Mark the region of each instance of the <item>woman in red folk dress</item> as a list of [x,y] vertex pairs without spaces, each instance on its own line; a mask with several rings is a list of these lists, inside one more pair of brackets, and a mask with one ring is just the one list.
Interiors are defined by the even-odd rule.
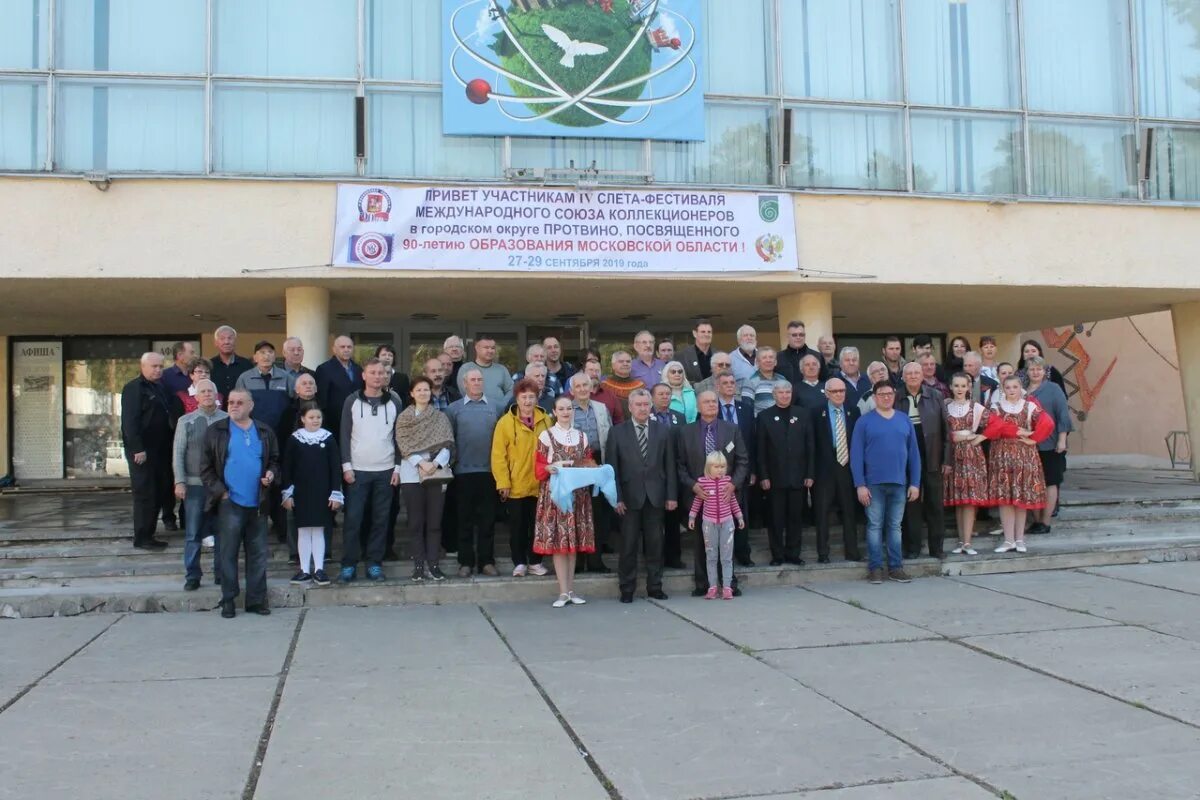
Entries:
[[951,379],[951,399],[947,401],[947,412],[950,434],[946,443],[946,454],[943,460],[944,486],[944,505],[954,508],[960,540],[953,554],[977,555],[977,551],[971,546],[977,507],[990,505],[987,460],[980,444],[987,438],[980,432],[987,426],[990,414],[984,406],[971,400],[971,377],[959,371]]
[[554,408],[555,424],[538,436],[535,460],[535,475],[540,482],[534,534],[533,552],[552,556],[560,593],[552,607],[561,608],[568,604],[581,605],[587,601],[573,593],[573,581],[577,554],[595,552],[595,540],[590,486],[578,489],[573,492],[574,509],[568,513],[560,510],[550,497],[550,477],[562,467],[592,465],[593,461],[586,435],[573,427],[573,401],[566,395],[557,398]]
[[984,433],[991,442],[988,465],[988,495],[993,505],[999,505],[1004,541],[994,552],[1004,553],[1014,550],[1021,554],[1027,551],[1024,539],[1026,511],[1044,507],[1046,500],[1046,487],[1036,444],[1054,431],[1054,421],[1035,403],[1024,398],[1020,378],[1011,374],[1002,384],[1003,397],[995,403]]

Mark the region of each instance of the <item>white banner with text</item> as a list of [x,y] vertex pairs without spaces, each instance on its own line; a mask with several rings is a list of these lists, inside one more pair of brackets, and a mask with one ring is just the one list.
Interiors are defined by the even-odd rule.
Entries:
[[590,189],[527,187],[436,187],[406,188],[345,184],[338,185],[332,265],[387,270],[559,271],[570,272],[779,272],[799,269],[794,215],[790,195],[741,192],[606,188]]

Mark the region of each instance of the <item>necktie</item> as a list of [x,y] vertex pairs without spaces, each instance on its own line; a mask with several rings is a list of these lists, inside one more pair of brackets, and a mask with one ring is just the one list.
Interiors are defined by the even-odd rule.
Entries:
[[725,413],[724,419],[729,422],[734,422],[732,404],[726,403],[725,405],[724,403]]
[[716,427],[715,424],[709,424],[706,428],[704,438],[704,446],[705,454],[707,455],[711,453],[716,449],[715,432]]
[[839,410],[835,412],[836,448],[837,460],[839,465],[844,466],[848,464],[849,458],[845,424],[842,412]]
[[648,457],[648,440],[646,426],[640,424],[635,426],[636,428],[637,438],[640,451],[643,461],[647,461]]
[[346,365],[345,370],[349,380],[353,383],[354,381],[354,373],[352,365]]

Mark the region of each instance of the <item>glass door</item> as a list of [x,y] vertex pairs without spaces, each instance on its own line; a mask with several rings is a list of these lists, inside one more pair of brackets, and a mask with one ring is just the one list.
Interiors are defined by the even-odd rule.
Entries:
[[[414,377],[422,372],[426,361],[431,358],[436,358],[443,350],[446,340],[453,335],[464,339],[465,330],[461,323],[449,322],[427,322],[408,325],[404,327],[403,345],[401,355],[401,369],[406,369],[409,375]],[[471,352],[468,348],[466,358],[471,358]]]
[[65,346],[65,437],[66,477],[80,479],[128,477],[128,466],[124,455],[121,437],[121,393],[126,383],[140,374],[140,359],[150,344],[149,339],[119,339],[83,338],[67,340]]

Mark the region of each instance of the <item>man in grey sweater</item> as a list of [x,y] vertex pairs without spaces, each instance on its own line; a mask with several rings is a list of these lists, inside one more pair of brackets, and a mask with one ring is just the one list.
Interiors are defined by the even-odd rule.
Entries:
[[501,408],[506,396],[512,392],[514,383],[511,375],[503,365],[497,362],[497,347],[494,337],[482,333],[474,343],[475,353],[475,361],[464,363],[459,371],[457,382],[460,393],[466,397],[464,374],[468,367],[475,367],[480,371],[484,381],[484,392],[493,407]]
[[193,591],[199,588],[202,575],[200,556],[203,542],[213,547],[213,571],[217,585],[222,581],[218,568],[219,546],[216,537],[217,528],[215,514],[207,513],[205,491],[201,478],[201,460],[205,435],[209,425],[229,415],[217,407],[217,391],[214,383],[207,379],[196,382],[197,409],[181,417],[177,422],[173,444],[174,493],[176,498],[184,501],[185,531],[184,563],[185,569],[185,590]]
[[490,401],[485,394],[482,372],[478,366],[466,365],[459,373],[466,390],[464,397],[451,404],[446,412],[453,430],[457,456],[455,480],[458,506],[457,556],[460,565],[458,577],[470,577],[473,571],[490,576],[497,575],[494,553],[494,525],[496,514],[497,490],[491,470],[491,456],[493,435],[497,420],[503,409]]

